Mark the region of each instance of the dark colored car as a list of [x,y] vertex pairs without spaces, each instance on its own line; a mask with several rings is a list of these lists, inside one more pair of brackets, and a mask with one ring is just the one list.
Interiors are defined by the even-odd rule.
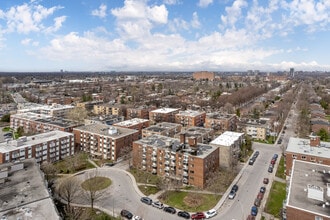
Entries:
[[120,216],[127,218],[128,219],[132,219],[133,215],[132,213],[127,210],[123,209],[120,214],[122,215]]
[[239,187],[237,187],[239,186],[235,184],[235,186],[234,184],[231,190],[232,191],[233,191],[237,192]]
[[147,197],[143,197],[139,200],[142,200],[140,201],[146,204],[151,205],[152,203],[152,199],[151,199]]
[[270,163],[273,165],[275,164],[276,160],[277,159],[272,159]]
[[182,217],[186,219],[190,219],[190,214],[188,212],[184,211],[180,211],[176,214],[180,217]]
[[249,215],[246,220],[255,220],[255,216]]
[[269,166],[268,171],[270,173],[274,172],[273,171],[273,167],[271,166]]
[[263,181],[264,184],[268,184],[269,182],[269,178],[264,178]]
[[258,199],[262,200],[264,196],[264,193],[260,192],[259,192],[257,196]]
[[249,165],[253,165],[255,161],[255,158],[251,158],[249,161]]
[[277,144],[281,144],[282,143],[282,139],[279,139],[277,143]]
[[266,189],[266,187],[261,187],[260,189],[260,193],[265,193]]
[[176,209],[172,207],[164,207],[163,211],[164,209],[164,211],[169,213],[174,214],[176,213]]
[[278,154],[274,154],[273,157],[273,159],[277,160],[278,156]]
[[258,212],[258,208],[256,206],[252,206],[251,211],[251,215],[253,216],[257,216]]
[[191,215],[191,219],[205,219],[206,217],[204,213],[202,212],[198,212],[196,213]]

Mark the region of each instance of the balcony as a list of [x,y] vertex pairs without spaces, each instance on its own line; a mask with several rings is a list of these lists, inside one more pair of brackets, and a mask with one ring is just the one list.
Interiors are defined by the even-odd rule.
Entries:
[[144,164],[146,164],[146,160],[142,160],[142,164],[146,165]]
[[185,165],[183,166],[183,170],[184,170],[188,171],[188,167],[189,166]]
[[157,164],[155,163],[153,163],[152,166],[153,168],[157,168]]
[[152,161],[157,161],[157,157],[152,157]]
[[153,169],[152,172],[152,174],[157,174],[157,170],[155,169]]
[[183,176],[188,177],[188,172],[183,172]]

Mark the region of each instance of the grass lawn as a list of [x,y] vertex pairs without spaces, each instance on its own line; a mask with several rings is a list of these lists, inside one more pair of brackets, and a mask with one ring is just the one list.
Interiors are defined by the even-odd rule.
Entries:
[[270,194],[269,194],[265,208],[265,212],[266,212],[273,215],[278,218],[280,217],[281,210],[283,206],[283,201],[285,200],[286,196],[286,185],[287,184],[275,181],[274,181],[271,188]]
[[286,179],[286,176],[284,170],[285,172],[284,161],[284,157],[281,156],[281,159],[280,159],[278,168],[276,174],[277,177],[284,179]]
[[148,196],[152,194],[156,194],[159,190],[157,187],[151,186],[140,185],[138,186],[140,190],[144,195]]
[[222,197],[218,195],[206,194],[194,193],[190,192],[178,191],[168,191],[164,193],[167,195],[162,195],[160,200],[165,203],[176,208],[190,212],[205,211],[206,211],[214,207],[220,199]]
[[133,168],[128,171],[134,176],[137,183],[142,183],[153,184],[155,185],[160,182],[161,178],[157,176],[147,172]]
[[4,132],[8,132],[11,131],[11,128],[9,127],[5,127],[1,130]]
[[81,185],[84,190],[89,191],[97,191],[102,190],[110,186],[112,182],[109,178],[96,176],[96,177],[91,178],[84,181]]
[[59,161],[55,163],[54,164],[58,172],[57,173],[71,174],[82,170],[94,168],[96,167],[87,160],[87,155],[86,157],[84,156],[79,155],[75,155],[71,158],[76,157],[80,157],[79,160],[79,165],[76,170],[72,170],[70,166],[69,166],[67,161],[66,160],[66,159]]

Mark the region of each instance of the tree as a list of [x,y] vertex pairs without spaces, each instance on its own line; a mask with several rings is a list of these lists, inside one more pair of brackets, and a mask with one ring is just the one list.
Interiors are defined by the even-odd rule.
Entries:
[[329,135],[327,131],[323,128],[321,128],[317,134],[317,135],[321,137],[319,138],[323,141],[328,141],[329,137]]
[[78,195],[80,188],[79,182],[73,177],[68,177],[60,180],[60,182],[57,187],[57,191],[61,198],[62,198],[66,201],[68,206],[70,207],[70,204]]
[[236,116],[240,117],[241,113],[240,114],[240,109],[238,107],[236,110]]
[[64,159],[67,165],[67,169],[71,171],[71,172],[75,172],[80,169],[84,165],[86,158],[85,160],[86,155],[83,153],[78,153],[71,157],[67,157]]
[[57,170],[53,163],[45,161],[43,162],[42,163],[40,169],[41,167],[41,169],[44,173],[46,177],[47,182],[49,183],[54,178],[56,173],[57,173]]
[[98,188],[98,182],[96,176],[97,178],[98,174],[97,168],[93,170],[95,171],[88,172],[87,176],[89,177],[87,179],[84,183],[83,181],[84,186],[83,187],[85,190],[86,194],[85,194],[91,205],[91,209],[94,210],[94,204],[102,195],[101,191]]
[[76,107],[74,108],[70,111],[68,112],[67,117],[68,118],[71,120],[81,123],[85,121],[83,120],[86,119],[88,115],[86,109],[81,107]]
[[132,147],[128,146],[123,146],[125,147],[122,147],[119,151],[118,157],[123,157],[125,161],[127,159],[128,159],[129,165],[129,167],[131,167],[131,163],[132,151]]
[[1,117],[1,122],[8,122],[9,124],[10,120],[10,114],[6,114]]

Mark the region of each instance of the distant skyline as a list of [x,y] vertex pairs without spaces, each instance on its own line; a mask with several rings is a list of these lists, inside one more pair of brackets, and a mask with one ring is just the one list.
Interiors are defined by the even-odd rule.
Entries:
[[249,70],[272,71],[288,71],[291,67],[298,71],[330,71],[329,53],[330,49],[330,0],[172,0],[32,0],[28,1],[16,0],[0,0],[0,72],[7,71],[167,71],[244,71]]

